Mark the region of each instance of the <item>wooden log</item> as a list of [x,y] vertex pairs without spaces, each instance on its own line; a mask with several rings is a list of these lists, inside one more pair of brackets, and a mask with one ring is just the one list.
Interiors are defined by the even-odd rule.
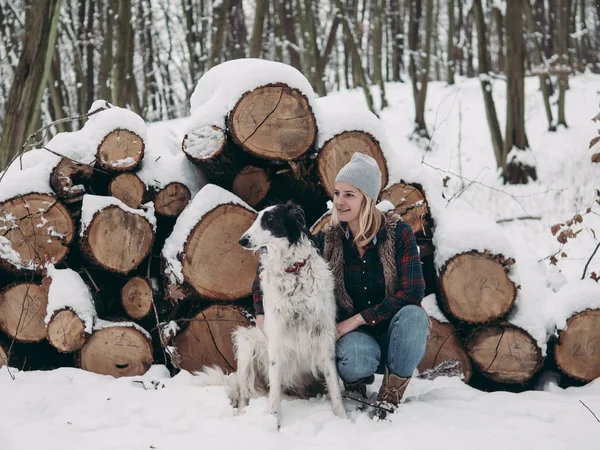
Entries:
[[397,183],[383,190],[380,196],[380,200],[389,200],[394,206],[394,212],[400,215],[403,221],[410,225],[415,236],[426,236],[430,235],[430,228],[428,222],[430,219],[430,215],[427,203],[424,194],[417,186],[403,183]]
[[108,191],[110,195],[122,201],[123,203],[132,208],[137,209],[142,205],[144,198],[146,188],[145,185],[139,177],[132,173],[122,173],[113,178],[110,183]]
[[44,320],[46,315],[46,310],[48,303],[48,291],[46,285],[42,286],[38,284],[27,282],[28,283],[13,284],[0,292],[0,330],[4,331],[7,335],[19,342],[38,342],[43,340],[46,336],[46,328]]
[[264,169],[253,166],[246,166],[237,174],[232,184],[232,192],[248,204],[254,208],[256,208],[266,196],[269,191],[271,184],[269,177]]
[[316,137],[317,127],[316,122],[307,98],[299,91],[284,84],[269,84],[255,89],[244,94],[230,113],[228,120],[228,127],[230,135],[235,142],[251,154],[262,159],[291,161],[298,158],[309,150],[313,145]]
[[79,316],[71,310],[66,308],[56,311],[46,326],[47,341],[55,348],[62,353],[70,353],[82,348],[86,341],[87,337],[85,330],[85,325]]
[[117,129],[108,134],[99,145],[96,155],[96,162],[99,167],[105,170],[113,172],[125,172],[132,171],[137,168],[143,158],[145,145],[141,137],[131,131],[122,129]]
[[470,323],[484,323],[504,317],[511,309],[516,299],[517,289],[515,285],[506,273],[505,268],[514,261],[505,259],[501,257],[473,251],[454,256],[445,263],[440,272],[439,280],[442,303],[447,313],[459,320]]
[[555,359],[560,370],[570,377],[583,382],[589,382],[600,377],[600,310],[586,310],[573,315],[567,321],[567,327],[560,331],[558,341],[554,347]]
[[168,217],[177,217],[189,203],[191,199],[191,193],[187,186],[179,182],[171,182],[161,189],[155,192],[153,198],[156,214]]
[[350,161],[352,156],[356,151],[373,157],[376,161],[382,173],[382,187],[386,186],[388,182],[388,174],[387,163],[380,146],[379,142],[370,134],[360,131],[346,131],[335,136],[326,142],[319,153],[318,158],[318,174],[321,182],[329,198],[334,198],[334,193],[335,179],[340,169]]
[[452,360],[457,360],[460,364],[464,377],[463,382],[468,383],[472,374],[472,365],[467,353],[462,343],[457,335],[456,330],[452,324],[441,322],[434,318],[430,317],[430,331],[425,354],[418,366],[420,372],[434,368],[439,364],[445,361]]
[[149,338],[139,330],[131,326],[116,325],[95,331],[80,352],[78,363],[81,369],[104,375],[111,375],[116,378],[127,376],[136,376],[143,375],[149,369],[153,362],[152,351],[152,345]]
[[316,234],[325,228],[326,225],[330,222],[331,218],[331,214],[332,213],[328,212],[322,216],[314,223],[310,229],[312,234]]
[[140,320],[148,316],[152,310],[152,306],[153,296],[151,287],[147,280],[138,276],[132,278],[125,284],[121,290],[121,303],[125,311],[129,317],[135,320]]
[[14,251],[6,251],[0,252],[0,267],[13,272],[25,269],[41,272],[45,264],[50,263],[59,264],[67,254],[74,235],[74,223],[66,208],[53,195],[32,193],[8,200],[0,204],[0,238],[0,243],[8,241]]
[[110,205],[96,212],[80,239],[80,243],[82,251],[92,263],[112,272],[126,274],[137,268],[140,264],[150,253],[154,239],[154,231],[149,221],[141,215],[126,211],[115,205]]
[[235,359],[231,334],[238,326],[247,327],[251,325],[248,315],[241,308],[229,305],[212,305],[199,313],[193,318],[189,320],[187,327],[175,337],[174,344],[181,358],[180,367],[191,372],[200,370],[205,366],[215,365],[221,367],[227,373],[235,371],[238,367]]
[[80,198],[86,192],[86,188],[92,178],[93,172],[93,168],[89,165],[83,164],[79,164],[67,158],[62,158],[52,171],[50,177],[50,183],[52,188],[60,199],[69,199]]
[[486,377],[496,382],[510,384],[522,384],[528,381],[542,366],[543,361],[541,350],[534,339],[524,330],[508,323],[498,323],[480,327],[474,330],[464,345],[475,367]]

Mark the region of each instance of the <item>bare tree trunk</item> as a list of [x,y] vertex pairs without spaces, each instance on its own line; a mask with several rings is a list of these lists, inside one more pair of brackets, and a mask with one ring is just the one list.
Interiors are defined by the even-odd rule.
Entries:
[[386,98],[384,78],[382,72],[382,56],[383,46],[382,48],[383,36],[384,4],[385,0],[372,0],[374,1],[372,10],[374,15],[373,20],[375,21],[373,31],[373,62],[374,66],[373,75],[373,82],[379,84],[380,89],[381,109],[387,107],[388,103]]
[[435,64],[434,63],[435,71],[435,76],[437,81],[441,81],[440,54],[440,41],[438,25],[439,24],[440,6],[440,1],[436,0],[434,25],[435,29],[434,38],[433,36],[434,41],[433,43],[434,45],[433,52]]
[[293,9],[292,0],[282,0],[278,2],[277,1],[280,20],[283,26],[283,30],[287,41],[285,47],[289,54],[290,60],[290,64],[298,70],[302,70],[300,55],[298,51],[298,42],[295,31],[294,24],[294,20],[292,19]]
[[475,77],[474,61],[473,44],[472,46],[473,38],[473,14],[471,9],[467,14],[467,19],[465,25],[465,33],[466,43],[465,45],[467,53],[466,64],[466,76],[470,78]]
[[140,107],[137,87],[133,71],[133,66],[135,42],[132,23],[132,0],[119,0],[118,18],[116,38],[117,45],[116,49],[113,99],[115,104],[132,109],[135,113],[140,113]]
[[89,0],[87,14],[86,58],[86,71],[87,69],[86,78],[86,110],[90,109],[95,99],[95,77],[94,48],[93,44],[94,40],[94,20],[96,0]]
[[[506,61],[507,91],[507,112],[505,142],[503,158],[505,162],[505,168],[503,175],[505,182],[512,184],[527,184],[529,179],[537,179],[536,168],[520,158],[521,151],[529,150],[525,127],[525,102],[524,83],[525,85],[523,26],[523,9],[520,0],[508,0],[506,11],[506,25],[507,46]],[[508,161],[507,157],[512,150],[516,151]]]
[[197,21],[199,13],[195,7],[195,3],[194,0],[182,0],[183,13],[185,22],[185,35],[189,61],[188,63],[190,76],[192,81],[196,80],[199,74],[199,56],[196,50],[196,43],[198,22]]
[[[222,57],[224,39],[227,22],[228,0],[223,0],[219,3],[215,3],[213,6],[213,18],[211,42],[210,62],[210,66],[213,67],[221,63]],[[252,44],[251,42],[250,57],[253,57],[252,48]],[[261,42],[258,42],[258,50],[260,53],[260,48]],[[261,24],[261,39],[262,37],[262,22]],[[260,0],[260,2],[266,2],[266,0]],[[262,18],[264,21],[264,13]]]
[[101,58],[98,76],[99,96],[101,99],[112,100],[111,75],[113,67],[113,46],[114,24],[114,19],[116,12],[116,0],[107,0],[106,2],[103,21],[105,26],[104,31],[104,37],[101,50]]
[[57,30],[62,0],[48,0],[32,3],[26,15],[25,30],[23,41],[23,50],[19,59],[19,63],[14,73],[14,78],[6,105],[0,141],[0,169],[4,168],[21,147],[29,134],[34,131],[33,127],[38,113],[51,64],[57,34]]
[[[48,77],[48,88],[50,95],[50,105],[52,112],[52,116],[53,120],[59,120],[64,118],[68,115],[65,112],[65,104],[62,90],[63,84],[60,61],[60,56],[59,47],[57,46],[54,52]],[[57,132],[71,131],[71,127],[69,122],[55,124]]]
[[558,42],[559,50],[559,68],[560,72],[558,86],[559,84],[558,114],[557,125],[567,126],[565,111],[566,92],[568,85],[569,58],[567,51],[569,39],[569,11],[569,0],[559,0],[558,10],[559,14],[559,37]]
[[246,27],[242,0],[229,0],[230,4],[229,13],[229,22],[231,30],[231,38],[230,53],[232,58],[235,59],[244,58],[246,55],[246,48],[248,47],[247,38],[247,29]]
[[458,13],[457,36],[457,41],[459,46],[457,49],[457,54],[455,60],[456,66],[458,67],[459,73],[462,77],[464,74],[464,43],[462,39],[461,39],[464,26],[464,11],[463,13],[464,0],[458,0]]
[[490,58],[488,53],[486,24],[484,18],[481,0],[473,0],[473,13],[478,37],[477,41],[478,45],[479,75],[486,112],[486,116],[492,141],[497,167],[504,168],[503,149],[503,141],[492,92],[492,88],[488,74],[490,70],[489,64]]
[[324,66],[321,71],[319,60],[319,52],[317,44],[317,34],[315,20],[315,13],[312,0],[304,0],[304,18],[306,33],[308,34],[307,39],[308,41],[306,47],[308,51],[307,53],[309,66],[308,67],[309,71],[308,78],[319,96],[326,96],[326,91],[323,79],[324,72],[323,74]]
[[268,6],[268,0],[256,0],[256,6],[254,20],[250,44],[249,54],[250,58],[256,58],[260,57],[262,45],[264,22]]
[[455,56],[456,50],[454,45],[455,23],[455,0],[449,0],[448,5],[448,27],[447,44],[448,42],[447,51],[447,81],[449,85],[455,85]]
[[[497,62],[496,73],[503,73],[505,65],[504,64],[504,26],[502,12],[498,7],[492,7],[492,13],[495,26],[498,37],[498,45]],[[531,0],[523,0],[523,3],[527,3]]]
[[[409,67],[409,72],[411,77],[415,104],[415,115],[414,132],[423,137],[429,138],[429,134],[427,130],[424,116],[430,65],[431,42],[433,27],[433,0],[427,0],[425,24],[426,29],[424,49],[421,51],[418,40],[419,30],[422,14],[422,5],[421,0],[411,0],[409,14],[410,19],[409,32],[409,46],[411,53]],[[418,69],[415,59],[415,54],[421,54],[420,62]]]

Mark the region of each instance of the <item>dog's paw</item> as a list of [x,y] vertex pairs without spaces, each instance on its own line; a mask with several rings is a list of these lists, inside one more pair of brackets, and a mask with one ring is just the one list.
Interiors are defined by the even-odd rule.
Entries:
[[334,414],[340,418],[345,419],[347,419],[348,418],[347,413],[343,405],[339,405],[341,406],[335,407],[333,409]]

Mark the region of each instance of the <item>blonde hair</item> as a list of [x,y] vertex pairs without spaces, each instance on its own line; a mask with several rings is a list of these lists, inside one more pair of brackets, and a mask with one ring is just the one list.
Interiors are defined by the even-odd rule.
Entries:
[[[364,248],[375,236],[382,226],[383,220],[383,215],[375,206],[375,201],[370,197],[359,190],[363,196],[363,201],[360,208],[359,215],[359,227],[358,232],[354,239],[355,244],[360,248]],[[333,207],[331,218],[331,222],[332,226],[340,226],[341,222],[338,215],[337,210]]]

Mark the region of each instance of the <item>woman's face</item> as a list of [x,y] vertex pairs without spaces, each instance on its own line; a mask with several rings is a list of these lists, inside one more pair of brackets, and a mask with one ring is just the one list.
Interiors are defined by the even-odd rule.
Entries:
[[361,206],[364,201],[364,194],[359,190],[350,184],[345,182],[337,182],[335,183],[333,204],[336,209],[340,221],[349,223],[358,220]]

